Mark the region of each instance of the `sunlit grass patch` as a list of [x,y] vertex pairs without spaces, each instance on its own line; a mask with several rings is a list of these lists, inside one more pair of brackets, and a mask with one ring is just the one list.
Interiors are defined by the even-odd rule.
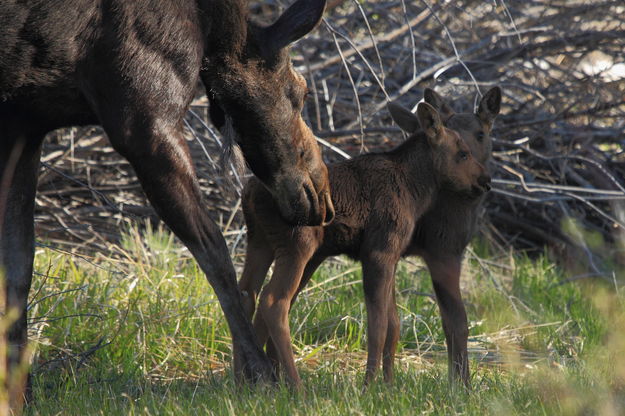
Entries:
[[360,267],[344,257],[324,264],[298,299],[290,316],[297,363],[306,389],[298,395],[285,386],[236,386],[230,372],[230,335],[215,296],[190,254],[163,229],[142,231],[130,230],[120,246],[111,247],[111,258],[75,256],[43,247],[38,249],[30,312],[30,334],[37,351],[33,365],[36,402],[26,410],[31,414],[404,414],[536,414],[623,413],[625,396],[625,311],[623,295],[612,286],[596,281],[568,281],[566,274],[546,259],[514,255],[480,257],[470,252],[464,264],[463,291],[470,322],[471,393],[450,389],[447,380],[447,362],[443,331],[427,270],[415,259],[399,264],[397,280],[397,297],[402,328],[396,363],[396,380],[391,387],[378,380],[365,392],[362,387],[366,350],[366,313],[363,302]]

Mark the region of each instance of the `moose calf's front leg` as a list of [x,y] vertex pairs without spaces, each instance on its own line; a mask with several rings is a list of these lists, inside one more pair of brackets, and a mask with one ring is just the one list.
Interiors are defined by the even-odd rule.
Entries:
[[467,349],[468,327],[466,312],[461,296],[460,289],[461,257],[442,259],[425,257],[430,272],[442,319],[443,327],[445,333],[448,352],[448,367],[450,382],[454,382],[460,379],[468,389],[469,386],[469,369]]
[[280,362],[284,369],[288,380],[295,388],[301,389],[302,383],[296,368],[293,354],[288,316],[292,300],[297,291],[306,265],[312,254],[312,248],[301,245],[298,247],[294,244],[292,248],[287,249],[277,255],[273,276],[261,293],[257,315],[254,325],[261,342],[266,342],[270,336]]
[[393,282],[390,288],[390,300],[388,303],[388,323],[386,339],[384,345],[383,362],[384,380],[388,383],[392,382],[393,378],[393,370],[395,354],[400,334],[400,323],[396,305],[394,277],[396,273],[393,273]]
[[368,353],[365,377],[365,385],[369,384],[373,379],[379,367],[387,337],[389,320],[389,305],[392,301],[393,279],[393,273],[397,260],[381,253],[372,254],[362,261],[363,283],[367,312],[368,334]]

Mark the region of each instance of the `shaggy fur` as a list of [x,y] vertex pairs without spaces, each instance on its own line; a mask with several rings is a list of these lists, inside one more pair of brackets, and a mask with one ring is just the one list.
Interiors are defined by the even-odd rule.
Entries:
[[66,126],[101,124],[115,149],[132,164],[146,194],[160,216],[193,253],[219,298],[235,342],[245,358],[245,377],[252,379],[272,377],[270,363],[255,341],[248,319],[243,315],[232,263],[224,240],[204,203],[187,145],[182,134],[182,122],[200,77],[214,106],[211,115],[222,115],[220,123],[228,122],[227,135],[235,139],[252,171],[259,176],[275,200],[277,208],[289,223],[318,225],[332,220],[333,215],[326,168],[313,135],[300,116],[306,87],[302,77],[291,68],[287,45],[312,30],[321,18],[326,0],[297,0],[274,24],[264,27],[249,20],[245,0],[6,0],[0,8],[0,208],[0,267],[5,270],[6,310],[13,307],[20,313],[16,322],[8,329],[9,371],[18,363],[27,339],[26,303],[31,281],[34,250],[33,216],[39,155],[42,140],[49,131]]
[[[450,192],[468,199],[476,199],[489,188],[489,179],[483,166],[472,157],[469,148],[455,131],[444,128],[435,109],[424,102],[418,105],[418,117],[396,105],[390,107],[394,120],[412,136],[403,144],[390,152],[364,155],[329,167],[332,194],[336,215],[334,222],[327,227],[291,227],[275,215],[275,207],[264,188],[255,180],[250,180],[243,196],[243,208],[248,229],[248,247],[244,271],[238,285],[247,296],[243,303],[250,317],[254,312],[256,299],[270,265],[275,261],[274,274],[260,295],[254,326],[260,342],[267,342],[270,336],[279,361],[284,367],[289,381],[296,386],[302,384],[294,364],[289,335],[288,312],[295,297],[324,259],[330,256],[345,254],[362,262],[369,335],[366,381],[370,381],[377,369],[384,349],[384,366],[387,379],[392,375],[392,359],[398,337],[398,324],[393,292],[395,267],[401,256],[410,252],[413,236],[418,222],[437,200],[441,192]],[[235,372],[238,367],[235,348]]]

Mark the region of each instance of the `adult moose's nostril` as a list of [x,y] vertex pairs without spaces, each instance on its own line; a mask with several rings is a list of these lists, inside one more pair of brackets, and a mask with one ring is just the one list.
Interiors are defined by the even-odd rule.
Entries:
[[325,226],[329,225],[333,221],[335,216],[335,212],[333,204],[329,192],[324,192],[322,196],[323,200],[325,204],[325,217],[322,225]]
[[311,184],[305,182],[303,185],[304,191],[308,204],[307,211],[308,217],[305,222],[305,225],[313,226],[320,225],[324,219],[321,216],[319,202],[316,194]]

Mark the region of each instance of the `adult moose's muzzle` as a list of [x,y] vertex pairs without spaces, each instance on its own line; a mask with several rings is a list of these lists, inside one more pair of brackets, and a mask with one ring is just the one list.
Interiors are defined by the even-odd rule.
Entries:
[[274,198],[280,211],[281,216],[289,223],[293,225],[312,226],[326,225],[332,222],[335,214],[334,209],[330,195],[326,168],[323,166],[324,173],[322,182],[315,184],[309,175],[303,174],[284,176],[278,179],[273,186],[268,187]]

